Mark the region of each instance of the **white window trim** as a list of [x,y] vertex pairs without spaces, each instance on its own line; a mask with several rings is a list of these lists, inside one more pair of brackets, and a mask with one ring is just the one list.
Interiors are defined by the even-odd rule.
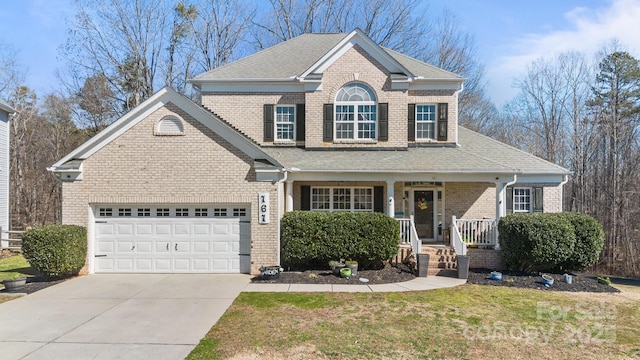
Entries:
[[[533,210],[533,203],[532,199],[533,195],[533,189],[530,187],[513,187],[512,200],[512,205],[513,209],[512,209],[514,213],[531,213]],[[528,203],[528,210],[524,210],[516,209],[516,190],[528,190],[529,194],[528,195],[529,202]]]
[[[310,197],[309,201],[311,211],[334,212],[374,212],[374,196],[375,196],[373,187],[361,186],[349,187],[351,186],[336,186],[332,187],[324,186],[318,186],[316,187],[311,187],[310,193]],[[350,209],[334,209],[334,200],[333,198],[335,189],[350,189]],[[371,191],[371,209],[355,209],[355,189],[367,189]],[[315,209],[313,201],[313,192],[317,189],[329,189],[329,209]]]
[[[421,104],[416,104],[415,109],[415,136],[416,142],[433,142],[437,141],[437,132],[438,108],[438,104],[434,103],[419,103]],[[434,106],[434,121],[428,121],[418,120],[418,110],[419,106]],[[419,137],[419,133],[418,126],[419,123],[428,124],[433,124],[433,138],[425,138]]]
[[[296,104],[279,104],[274,106],[274,113],[273,117],[274,121],[274,143],[294,143],[296,140],[296,131],[297,113]],[[278,139],[278,124],[290,124],[287,122],[278,122],[278,116],[277,109],[285,107],[293,108],[293,128],[292,139]]]
[[[341,88],[336,94],[335,102],[333,108],[333,117],[334,121],[333,132],[333,138],[335,142],[348,143],[366,143],[377,142],[379,127],[379,111],[377,98],[372,101],[341,101],[336,98],[340,93]],[[369,106],[375,106],[375,114],[376,120],[372,121],[368,120],[364,121],[359,120],[358,106]],[[337,106],[353,106],[354,110],[353,115],[355,120],[351,121],[339,121],[337,114]],[[374,124],[375,129],[373,138],[362,138],[358,137],[358,124]],[[337,124],[353,124],[353,137],[349,138],[337,138],[338,128]],[[356,83],[366,88],[368,88],[375,98],[375,95],[372,88],[363,83]],[[353,84],[354,83],[349,83],[342,87]]]

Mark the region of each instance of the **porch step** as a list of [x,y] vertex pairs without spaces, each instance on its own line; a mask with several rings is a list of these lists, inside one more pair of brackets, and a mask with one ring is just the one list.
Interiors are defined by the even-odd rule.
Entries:
[[457,256],[454,249],[450,247],[438,245],[439,246],[422,246],[421,251],[424,254],[429,254],[429,264],[427,272],[427,276],[457,276]]

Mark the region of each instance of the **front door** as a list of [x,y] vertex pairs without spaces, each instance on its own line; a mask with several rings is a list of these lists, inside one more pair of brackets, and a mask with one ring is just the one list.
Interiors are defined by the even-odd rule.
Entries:
[[415,226],[417,231],[418,237],[423,240],[435,240],[435,225],[436,204],[434,200],[434,190],[413,190],[413,210]]

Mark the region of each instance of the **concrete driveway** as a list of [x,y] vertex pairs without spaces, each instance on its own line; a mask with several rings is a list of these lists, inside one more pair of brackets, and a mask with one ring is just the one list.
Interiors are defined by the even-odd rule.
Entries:
[[131,274],[116,275],[93,275],[76,278],[9,302],[0,304],[0,358],[5,359],[183,359],[217,321],[238,295],[250,282],[250,275],[172,274],[147,275]]

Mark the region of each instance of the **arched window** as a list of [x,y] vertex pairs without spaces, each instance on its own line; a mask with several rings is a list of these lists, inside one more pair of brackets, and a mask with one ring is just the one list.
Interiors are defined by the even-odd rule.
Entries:
[[361,83],[354,82],[345,85],[337,92],[335,103],[335,139],[376,139],[377,107],[375,93],[367,86]]
[[156,131],[156,135],[184,135],[184,127],[182,122],[180,119],[173,117],[166,117],[162,119],[157,123]]

